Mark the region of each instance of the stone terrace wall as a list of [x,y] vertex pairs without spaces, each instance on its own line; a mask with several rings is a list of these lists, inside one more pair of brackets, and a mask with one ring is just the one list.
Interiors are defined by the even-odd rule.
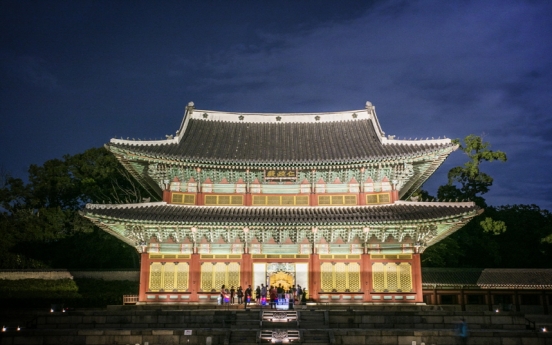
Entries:
[[71,271],[71,274],[76,278],[101,279],[110,281],[121,280],[135,281],[137,282],[139,281],[140,273],[139,271]]
[[11,280],[33,279],[54,280],[69,279],[73,279],[73,277],[69,271],[65,270],[0,270],[0,279]]
[[128,270],[112,271],[79,271],[57,270],[0,270],[0,279],[10,280],[33,279],[54,280],[80,278],[95,279],[100,279],[112,281],[119,281],[123,280],[134,281],[139,281],[139,271],[136,270],[132,271]]

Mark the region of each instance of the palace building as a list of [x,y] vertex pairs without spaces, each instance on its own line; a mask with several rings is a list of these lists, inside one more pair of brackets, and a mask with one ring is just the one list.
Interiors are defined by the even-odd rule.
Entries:
[[369,101],[362,110],[321,113],[235,113],[195,109],[193,102],[188,105],[180,127],[174,136],[167,136],[166,140],[148,141],[112,139],[106,146],[151,195],[162,201],[131,204],[87,204],[82,214],[101,228],[137,249],[141,256],[139,303],[214,302],[222,285],[238,287],[281,284],[285,287],[300,285],[307,290],[309,299],[319,302],[342,303],[423,303],[420,255],[424,250],[457,230],[482,211],[472,202],[434,202],[406,201],[435,171],[457,146],[449,139],[401,140],[385,135],[379,124],[374,106]]

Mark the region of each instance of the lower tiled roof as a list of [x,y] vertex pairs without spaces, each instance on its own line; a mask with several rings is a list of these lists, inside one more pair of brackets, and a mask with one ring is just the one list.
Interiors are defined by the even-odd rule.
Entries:
[[422,279],[423,285],[433,285],[441,287],[444,286],[476,286],[479,278],[483,269],[477,268],[430,268],[422,267]]
[[219,224],[224,223],[286,225],[306,225],[349,224],[368,224],[428,221],[462,217],[470,218],[480,209],[471,202],[459,203],[403,202],[399,201],[394,204],[373,206],[365,206],[271,207],[233,206],[192,206],[167,204],[163,202],[125,205],[87,205],[83,212],[86,217],[95,217],[107,218],[120,221],[128,220],[149,223],[172,224],[184,223],[188,224],[203,223]]
[[455,287],[462,286],[467,287],[471,286],[485,288],[552,288],[552,269],[492,269],[470,268],[427,268],[422,268],[422,280],[423,284],[426,288],[431,286],[440,287]]
[[484,269],[477,283],[483,287],[514,287],[518,286],[537,287],[543,287],[552,288],[552,269]]

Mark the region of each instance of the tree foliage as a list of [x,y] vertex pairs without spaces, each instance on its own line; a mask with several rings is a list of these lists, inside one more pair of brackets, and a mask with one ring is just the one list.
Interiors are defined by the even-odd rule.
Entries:
[[[438,198],[442,200],[469,200],[484,208],[485,212],[474,219],[458,231],[440,242],[428,248],[422,255],[422,260],[425,266],[442,267],[507,267],[511,268],[534,267],[547,267],[552,260],[552,218],[550,212],[541,209],[535,205],[521,205],[488,207],[482,195],[488,192],[494,179],[480,169],[483,162],[507,161],[506,154],[500,151],[492,151],[489,144],[480,137],[473,135],[465,137],[463,144],[460,140],[454,140],[469,159],[464,165],[452,168],[448,174],[448,183],[438,188]],[[425,195],[425,199],[431,199],[427,192],[421,191],[419,195]]]
[[30,165],[27,183],[4,172],[0,172],[0,230],[3,234],[0,238],[0,267],[5,268],[82,267],[98,268],[117,267],[137,267],[137,255],[134,249],[93,226],[89,221],[81,217],[78,213],[86,203],[124,203],[141,201],[144,190],[105,148],[92,148],[82,153],[57,159],[48,160],[42,165]]
[[462,143],[458,138],[452,141],[459,146],[460,150],[466,154],[468,158],[467,162],[462,166],[452,168],[448,173],[448,183],[438,188],[438,198],[442,200],[470,200],[482,207],[486,206],[485,202],[481,195],[487,193],[494,179],[479,168],[483,162],[491,162],[496,161],[506,162],[507,158],[506,154],[500,151],[491,151],[489,142],[484,142],[482,137],[474,135],[468,135]]

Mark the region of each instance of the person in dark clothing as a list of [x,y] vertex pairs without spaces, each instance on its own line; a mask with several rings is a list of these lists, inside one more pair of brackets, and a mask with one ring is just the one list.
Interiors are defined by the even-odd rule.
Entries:
[[233,285],[230,290],[230,303],[233,304],[235,303],[235,293],[236,291]]
[[260,304],[261,290],[260,286],[257,286],[257,287],[255,291],[255,298],[256,304]]
[[246,290],[245,289],[244,300],[244,309],[247,309],[247,305],[250,301],[252,295],[252,291],[251,286],[250,284]]
[[239,286],[237,290],[238,304],[242,304],[243,296],[244,294],[241,286]]

